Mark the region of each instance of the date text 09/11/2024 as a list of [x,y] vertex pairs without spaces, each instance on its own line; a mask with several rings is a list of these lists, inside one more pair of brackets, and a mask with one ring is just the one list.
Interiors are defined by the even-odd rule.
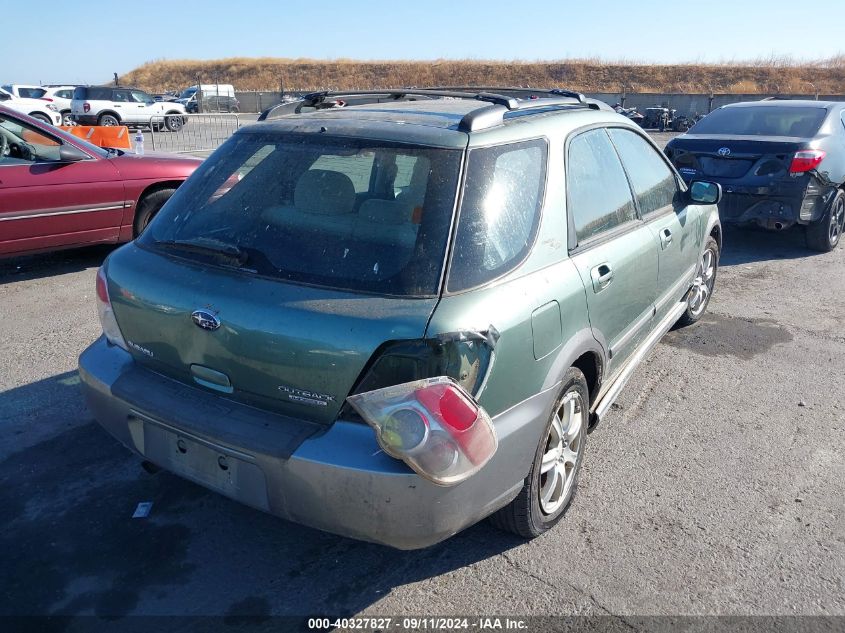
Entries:
[[527,630],[528,624],[524,619],[505,617],[478,617],[474,618],[446,617],[404,617],[400,618],[386,617],[354,617],[352,618],[310,618],[307,623],[309,630],[333,629],[352,630],[379,630],[383,631],[396,630],[404,631],[431,630],[445,631],[460,630]]

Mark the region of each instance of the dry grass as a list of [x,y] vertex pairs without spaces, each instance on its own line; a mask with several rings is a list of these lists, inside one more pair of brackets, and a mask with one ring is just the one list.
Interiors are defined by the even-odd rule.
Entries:
[[198,78],[204,83],[230,83],[240,90],[278,91],[282,85],[289,91],[328,89],[366,89],[404,86],[475,85],[558,86],[585,92],[738,93],[845,94],[845,54],[830,59],[811,62],[800,62],[787,58],[774,56],[751,61],[727,61],[717,64],[698,64],[654,65],[624,61],[610,62],[594,59],[551,61],[518,61],[452,60],[415,61],[375,61],[262,58],[234,58],[205,61],[183,60],[156,60],[147,63],[121,77],[121,83],[153,91],[180,89],[196,83]]

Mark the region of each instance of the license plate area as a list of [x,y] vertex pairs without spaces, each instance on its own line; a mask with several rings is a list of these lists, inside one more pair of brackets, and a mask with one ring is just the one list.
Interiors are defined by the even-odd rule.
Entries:
[[131,417],[129,421],[132,436],[138,450],[150,461],[174,473],[248,505],[264,510],[269,511],[266,480],[260,467],[247,455],[179,431],[139,417]]

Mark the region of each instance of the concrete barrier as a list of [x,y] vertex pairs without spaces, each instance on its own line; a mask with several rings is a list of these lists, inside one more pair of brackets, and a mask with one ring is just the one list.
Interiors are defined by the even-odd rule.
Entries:
[[[705,114],[712,110],[727,104],[745,101],[754,101],[776,96],[793,99],[815,99],[816,95],[741,94],[681,93],[586,93],[588,97],[598,99],[611,105],[622,102],[624,96],[625,107],[636,107],[641,111],[647,107],[660,106],[673,108],[682,114]],[[283,101],[283,93],[276,91],[244,91],[234,93],[239,103],[240,113],[259,113],[266,109]],[[819,100],[838,101],[845,101],[845,95],[818,95]]]

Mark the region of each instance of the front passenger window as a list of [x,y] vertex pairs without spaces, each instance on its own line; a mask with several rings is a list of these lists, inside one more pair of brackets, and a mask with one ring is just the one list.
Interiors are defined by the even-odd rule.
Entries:
[[609,132],[631,180],[642,216],[672,208],[678,189],[678,185],[674,174],[654,147],[634,132],[618,128],[609,130]]
[[567,164],[568,211],[573,222],[578,244],[636,219],[636,214],[630,187],[618,156],[604,129],[596,129],[577,136],[570,143]]

